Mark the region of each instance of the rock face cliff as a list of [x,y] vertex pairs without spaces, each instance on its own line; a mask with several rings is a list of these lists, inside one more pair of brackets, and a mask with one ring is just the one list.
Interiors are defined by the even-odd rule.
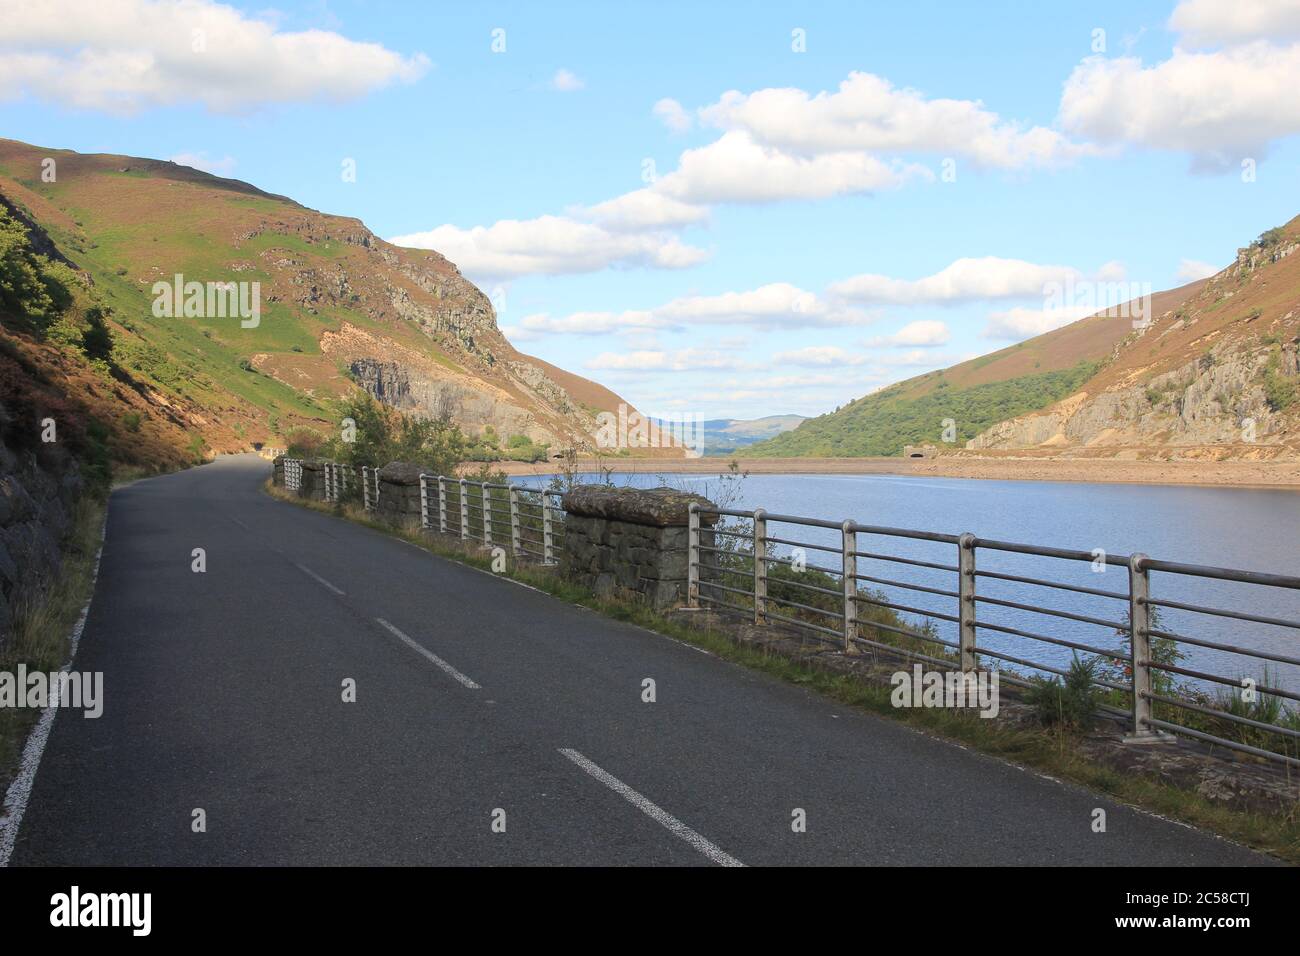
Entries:
[[[305,314],[341,317],[337,328],[323,330],[319,343],[325,359],[342,363],[353,383],[384,403],[414,415],[451,418],[472,434],[489,428],[501,435],[520,435],[559,446],[589,447],[596,424],[592,410],[616,409],[621,399],[594,383],[573,377],[581,394],[578,399],[547,373],[544,365],[516,351],[500,333],[491,301],[439,253],[390,246],[356,221],[311,214],[305,218],[265,221],[238,236],[240,247],[266,236],[272,245],[261,253],[261,267],[277,274],[267,301],[291,304]],[[301,356],[258,353],[252,361],[258,368],[291,385],[305,373],[308,382],[330,370]],[[311,255],[285,256],[276,246],[276,238],[298,236],[307,246],[325,250],[353,247],[330,263],[317,263]]]
[[1116,346],[1101,371],[1076,392],[1044,410],[1001,422],[967,443],[970,449],[1039,449],[1059,454],[1221,459],[1232,458],[1263,459],[1300,457],[1300,254],[1300,218],[1267,233],[1238,253],[1236,262],[1207,281],[1198,293],[1134,330]]

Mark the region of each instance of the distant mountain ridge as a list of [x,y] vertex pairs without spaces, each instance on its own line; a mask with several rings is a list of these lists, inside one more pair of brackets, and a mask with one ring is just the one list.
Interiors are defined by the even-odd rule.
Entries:
[[[701,422],[704,439],[704,454],[709,455],[723,455],[794,428],[806,420],[804,416],[792,415],[772,415],[754,419],[714,419]],[[669,420],[652,418],[651,422],[656,425],[671,425]]]

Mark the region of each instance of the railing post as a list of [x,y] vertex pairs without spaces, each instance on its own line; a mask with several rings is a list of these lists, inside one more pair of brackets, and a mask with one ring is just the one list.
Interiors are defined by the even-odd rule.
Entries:
[[976,579],[975,572],[976,550],[975,546],[976,536],[968,532],[960,535],[958,542],[959,641],[960,651],[960,666],[963,673],[971,673],[978,669],[976,650],[977,631],[976,622]]
[[844,651],[847,655],[856,653],[857,649],[852,640],[857,636],[857,591],[856,568],[856,531],[852,521],[847,519],[842,523],[842,541],[843,625]]
[[767,624],[766,612],[767,598],[767,557],[766,538],[767,526],[765,509],[759,508],[753,512],[752,524],[753,528],[753,577],[754,599],[754,625]]
[[688,507],[688,581],[687,604],[688,608],[698,608],[700,595],[699,555],[700,539],[700,520],[697,502],[691,501]]
[[363,509],[368,512],[372,509],[371,496],[370,470],[369,466],[362,466],[361,472],[363,488]]
[[439,529],[442,534],[448,533],[447,510],[447,506],[445,488],[445,478],[440,475],[437,477],[439,493]]
[[543,527],[543,563],[549,565],[554,563],[553,522],[549,497],[544,491],[541,495]]
[[1148,601],[1150,594],[1149,572],[1145,566],[1147,555],[1134,552],[1129,559],[1129,628],[1131,677],[1133,704],[1133,725],[1130,734],[1124,738],[1126,742],[1149,743],[1171,740],[1171,736],[1160,732],[1148,724],[1153,715],[1152,702],[1148,696],[1152,691],[1151,670],[1150,613]]
[[517,556],[523,554],[522,543],[522,534],[518,492],[516,486],[511,485],[508,490],[510,515],[511,539],[512,553]]
[[419,476],[421,511],[421,525],[422,529],[426,529],[430,527],[429,519],[428,496],[426,479],[428,475],[421,473]]
[[459,500],[460,506],[460,535],[462,540],[469,540],[469,516],[467,494],[467,480],[462,478],[459,482],[460,496]]
[[487,481],[480,484],[480,504],[482,515],[482,527],[483,541],[486,546],[491,546],[491,514],[489,506],[490,498],[490,492]]

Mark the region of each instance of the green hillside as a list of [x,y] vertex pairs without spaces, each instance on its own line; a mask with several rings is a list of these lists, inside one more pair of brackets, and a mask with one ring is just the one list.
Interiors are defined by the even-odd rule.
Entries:
[[795,429],[735,452],[737,457],[866,457],[902,455],[904,444],[941,443],[946,419],[951,419],[955,428],[957,447],[998,422],[1044,407],[1072,393],[1097,372],[1101,362],[1085,360],[1069,368],[1014,377],[1010,379],[965,387],[954,387],[942,371],[924,377],[935,379],[923,393],[917,396],[917,379],[901,382],[843,406],[832,413],[808,420]]
[[[607,410],[626,402],[597,384],[517,352],[500,332],[490,300],[443,257],[434,251],[396,248],[375,236],[358,220],[324,214],[238,181],[225,179],[167,161],[41,148],[0,137],[0,202],[40,245],[34,251],[60,261],[93,291],[106,332],[115,341],[112,370],[150,403],[147,420],[170,419],[183,430],[197,453],[234,452],[262,444],[280,448],[299,427],[327,433],[335,429],[339,404],[365,389],[376,395],[382,376],[404,383],[405,413],[440,414],[438,402],[471,434],[516,441],[512,454],[532,454],[549,445],[586,440],[595,426],[585,407]],[[247,315],[235,316],[211,298],[179,308],[167,290],[177,284],[202,288],[234,283]]]

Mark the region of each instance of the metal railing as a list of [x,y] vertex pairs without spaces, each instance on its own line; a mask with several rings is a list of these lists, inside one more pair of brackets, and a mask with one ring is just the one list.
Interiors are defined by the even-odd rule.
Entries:
[[530,488],[519,485],[473,481],[440,475],[420,474],[421,527],[447,534],[456,534],[463,540],[476,540],[489,547],[508,546],[514,555],[532,557],[547,565],[556,564],[556,550],[562,541],[564,532],[563,510],[558,505],[559,492]]
[[[480,482],[440,475],[419,474],[421,527],[488,545],[507,547],[514,556],[533,558],[546,565],[555,565],[564,539],[564,512],[559,503],[562,492],[510,484]],[[362,504],[366,511],[377,510],[380,496],[379,468],[371,466],[356,466],[330,461],[322,462],[323,500],[338,503],[359,484]],[[300,491],[302,487],[303,462],[300,458],[283,460],[285,490]]]
[[358,482],[358,470],[356,466],[334,462],[324,462],[323,466],[324,482],[324,500],[336,503],[342,501],[348,493]]
[[[760,625],[775,621],[798,628],[851,654],[867,647],[969,673],[990,659],[1004,682],[1034,686],[1020,667],[1058,678],[1068,676],[1059,655],[1091,655],[1108,668],[1092,678],[1105,697],[1099,709],[1127,723],[1131,742],[1154,741],[1173,733],[1299,767],[1300,693],[1271,676],[1269,668],[1300,668],[1300,619],[1152,596],[1152,572],[1170,575],[1170,593],[1205,588],[1207,582],[1230,582],[1300,597],[1300,577],[1161,561],[1139,553],[1124,555],[1046,547],[984,538],[833,521],[754,511],[693,506],[689,520],[688,604],[744,614]],[[1164,612],[1282,629],[1285,651],[1189,634],[1159,621]],[[1035,566],[1043,560],[1075,570],[1123,569],[1125,584],[1119,590],[1064,581]],[[1262,676],[1234,678],[1181,664],[1184,646],[1263,670]],[[1232,696],[1209,697],[1203,687],[1233,687]],[[1265,701],[1270,706],[1236,707],[1238,700]],[[1193,679],[1195,686],[1175,686],[1176,677]],[[701,516],[713,516],[718,526],[710,528]],[[809,535],[783,528],[819,529]],[[904,572],[930,581],[902,580]],[[1014,573],[1029,563],[1034,574]],[[1018,566],[1002,569],[998,563],[1011,560]],[[1239,740],[1222,736],[1236,730]]]
[[363,506],[366,511],[376,510],[378,506],[380,489],[379,478],[379,469],[369,466],[362,466],[361,471],[363,494]]

